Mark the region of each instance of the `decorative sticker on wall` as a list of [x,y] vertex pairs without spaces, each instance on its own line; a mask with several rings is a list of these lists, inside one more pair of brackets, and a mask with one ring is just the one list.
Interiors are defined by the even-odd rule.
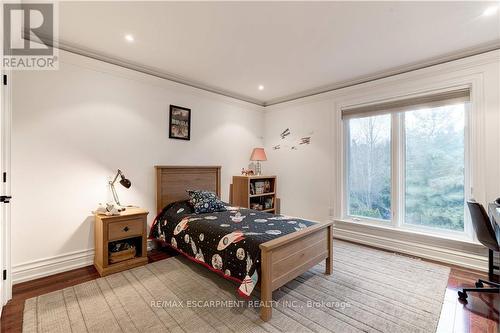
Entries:
[[283,131],[280,135],[281,139],[285,139],[286,137],[290,135],[290,130],[288,127],[287,129]]
[[310,131],[303,135],[298,135],[292,134],[292,131],[288,128],[281,132],[280,137],[280,143],[272,146],[273,150],[279,150],[283,149],[298,150],[300,146],[307,145],[311,144],[311,138],[314,132]]

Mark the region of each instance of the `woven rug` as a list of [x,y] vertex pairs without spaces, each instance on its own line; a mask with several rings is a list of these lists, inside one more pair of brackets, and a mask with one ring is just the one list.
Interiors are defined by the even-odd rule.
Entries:
[[390,253],[335,240],[334,245],[334,275],[324,276],[324,265],[320,264],[273,293],[275,303],[272,320],[265,323],[259,319],[257,291],[252,301],[243,301],[235,295],[235,284],[180,256],[167,259],[30,299],[25,302],[23,332],[245,332],[435,332],[440,314],[449,273],[446,267]]

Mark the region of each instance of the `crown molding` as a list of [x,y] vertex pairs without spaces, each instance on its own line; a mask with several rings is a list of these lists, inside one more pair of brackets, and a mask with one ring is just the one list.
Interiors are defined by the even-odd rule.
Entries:
[[332,84],[265,101],[259,100],[236,93],[201,83],[197,81],[184,78],[180,76],[165,72],[155,68],[138,64],[121,58],[103,55],[97,52],[63,41],[57,41],[53,42],[49,39],[39,35],[37,37],[46,44],[64,51],[93,59],[156,77],[224,96],[263,107],[267,107],[296,100],[326,93],[345,88],[386,78],[429,67],[489,52],[497,50],[500,50],[500,38],[491,42],[460,50],[443,55],[381,71],[367,75],[361,76],[351,80],[347,80]]
[[[155,68],[139,64],[117,57],[106,56],[95,51],[78,46],[74,44],[63,41],[52,41],[40,34],[35,37],[41,40],[45,44],[58,49],[81,56],[89,58],[142,73],[191,87],[238,100],[256,105],[261,107],[265,105],[264,102],[256,99],[225,90],[201,83],[197,81],[184,78],[180,76],[165,72]],[[33,35],[31,32],[29,36]]]
[[392,68],[393,69],[386,70],[349,80],[344,81],[330,85],[325,86],[274,99],[264,103],[265,107],[288,102],[329,92],[365,83],[382,79],[433,66],[446,63],[473,56],[497,50],[500,50],[500,39],[491,42],[449,53],[440,56],[417,62]]

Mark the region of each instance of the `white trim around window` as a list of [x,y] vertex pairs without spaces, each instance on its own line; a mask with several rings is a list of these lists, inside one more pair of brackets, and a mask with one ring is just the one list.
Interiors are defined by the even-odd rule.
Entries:
[[[499,94],[500,82],[498,78],[500,67],[500,50],[471,57],[358,85],[322,95],[311,97],[307,101],[326,99],[331,100],[331,153],[330,218],[334,223],[334,237],[361,243],[397,252],[401,252],[438,261],[484,271],[488,269],[487,249],[474,238],[456,238],[449,236],[427,234],[421,231],[407,230],[372,223],[354,222],[343,219],[343,208],[346,203],[344,196],[345,185],[343,176],[344,154],[344,132],[341,111],[346,106],[362,105],[435,91],[449,87],[465,86],[471,88],[470,93],[471,108],[469,112],[467,132],[469,145],[468,157],[469,181],[466,197],[473,198],[484,205],[500,196],[500,131]],[[466,225],[466,234],[473,234],[470,225]]]
[[[341,161],[337,166],[341,170],[337,174],[342,179],[336,184],[341,184],[341,203],[336,215],[344,222],[358,223],[364,225],[368,224],[385,228],[391,228],[411,233],[422,233],[437,237],[443,237],[474,242],[474,238],[469,216],[464,207],[464,231],[456,231],[423,226],[416,226],[404,223],[404,206],[405,180],[404,176],[405,168],[405,152],[404,113],[391,113],[391,207],[392,217],[390,222],[374,219],[347,215],[349,202],[348,193],[348,172],[349,150],[347,146],[348,129],[347,122],[342,120],[342,109],[354,105],[360,105],[359,99],[351,104],[337,103],[336,107],[339,123],[340,134],[338,138],[341,142]],[[464,169],[464,196],[466,200],[472,197],[472,185],[473,151],[474,137],[478,141],[482,141],[478,134],[474,129],[478,130],[482,114],[477,103],[477,95],[482,89],[480,82],[477,77],[469,76],[459,84],[451,84],[447,86],[442,86],[433,90],[439,92],[454,91],[461,89],[469,89],[471,93],[470,100],[466,105],[464,124]],[[401,95],[397,95],[385,100],[387,101],[408,98],[415,94],[422,95],[423,91]],[[380,102],[379,98],[360,103],[365,105]],[[475,120],[475,125],[471,125],[473,119]],[[431,93],[432,89],[426,92]]]

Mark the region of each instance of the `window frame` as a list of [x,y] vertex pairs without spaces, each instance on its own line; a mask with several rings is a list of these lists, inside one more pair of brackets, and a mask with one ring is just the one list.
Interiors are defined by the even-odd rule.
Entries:
[[406,163],[405,140],[406,139],[404,121],[406,112],[411,111],[411,107],[397,112],[391,112],[391,220],[385,220],[349,214],[349,157],[350,135],[349,120],[358,118],[354,117],[341,120],[342,136],[343,143],[342,148],[343,152],[342,175],[343,188],[342,193],[342,219],[355,223],[359,222],[378,226],[389,227],[403,231],[416,232],[424,232],[429,235],[442,236],[461,239],[465,238],[472,239],[472,229],[469,215],[467,211],[466,202],[470,197],[471,193],[471,171],[472,167],[471,154],[471,134],[470,132],[472,101],[464,103],[464,216],[464,230],[460,231],[428,226],[414,225],[405,222],[405,195],[406,191],[405,176]]
[[349,169],[350,151],[349,147],[350,141],[350,129],[348,125],[348,120],[343,122],[344,141],[343,148],[344,157],[343,182],[343,203],[344,201],[343,213],[344,217],[356,222],[367,222],[387,227],[393,224],[394,216],[394,209],[393,205],[394,197],[393,185],[394,183],[392,179],[394,170],[393,166],[394,164],[394,158],[393,131],[394,133],[393,124],[393,117],[391,114],[391,145],[390,149],[391,159],[391,219],[387,220],[349,214],[350,199],[349,192]]

